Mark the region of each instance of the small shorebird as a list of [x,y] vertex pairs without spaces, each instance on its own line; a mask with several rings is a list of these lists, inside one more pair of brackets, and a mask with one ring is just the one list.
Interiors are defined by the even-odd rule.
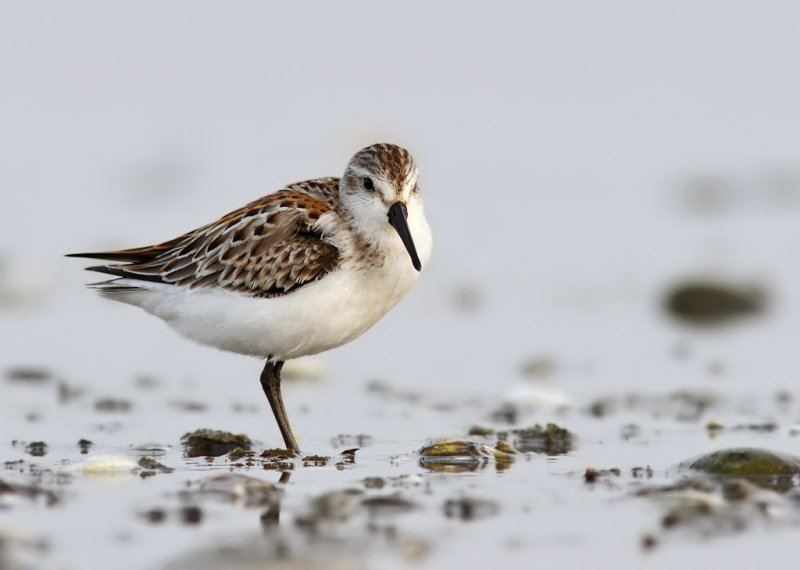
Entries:
[[116,278],[92,285],[110,299],[136,305],[167,322],[185,336],[200,343],[236,353],[267,358],[260,380],[288,450],[300,452],[286,416],[280,389],[280,372],[285,360],[328,350],[353,340],[374,324],[409,291],[430,255],[431,237],[417,183],[418,171],[409,151],[391,144],[377,144],[362,149],[352,157],[341,178],[327,177],[294,183],[226,215],[216,221],[161,244],[134,249],[69,255],[115,262],[86,268]]

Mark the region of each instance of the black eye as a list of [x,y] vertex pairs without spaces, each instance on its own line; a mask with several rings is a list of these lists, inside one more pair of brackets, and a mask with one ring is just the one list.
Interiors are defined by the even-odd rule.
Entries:
[[367,177],[365,177],[362,182],[365,189],[371,191],[374,189],[374,184],[371,178]]

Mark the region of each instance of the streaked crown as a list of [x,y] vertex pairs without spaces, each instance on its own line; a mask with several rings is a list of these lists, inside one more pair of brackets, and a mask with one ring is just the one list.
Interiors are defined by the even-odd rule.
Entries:
[[407,150],[394,144],[381,143],[369,146],[357,152],[352,158],[346,170],[342,180],[343,186],[357,187],[362,185],[364,177],[375,177],[387,183],[400,194],[406,187],[415,182],[418,175],[418,171],[413,158]]

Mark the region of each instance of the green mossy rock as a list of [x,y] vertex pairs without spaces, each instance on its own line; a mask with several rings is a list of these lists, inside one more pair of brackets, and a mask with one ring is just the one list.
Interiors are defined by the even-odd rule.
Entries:
[[746,479],[760,486],[782,491],[795,487],[800,481],[800,457],[758,448],[732,448],[712,452],[684,462],[679,466],[717,477],[737,477]]
[[543,453],[550,456],[566,454],[574,448],[574,442],[575,438],[570,431],[555,424],[549,423],[544,427],[538,424],[528,428],[511,430],[507,432],[498,432],[498,442],[507,442],[514,450],[524,453]]
[[250,451],[252,443],[249,437],[243,434],[235,434],[223,431],[207,429],[199,429],[192,432],[187,433],[182,436],[181,441],[186,457],[197,457],[206,456],[217,457],[225,454],[237,448],[241,448],[244,451]]

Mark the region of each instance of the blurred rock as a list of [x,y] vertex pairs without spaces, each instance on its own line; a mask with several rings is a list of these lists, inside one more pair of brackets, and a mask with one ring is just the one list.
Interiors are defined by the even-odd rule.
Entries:
[[163,508],[155,507],[141,512],[140,515],[148,522],[152,524],[159,524],[165,521],[167,514]]
[[364,493],[361,489],[346,489],[324,493],[313,500],[311,504],[311,512],[297,522],[302,525],[316,524],[320,519],[328,521],[343,522],[347,520],[357,512]]
[[403,497],[399,494],[381,495],[366,498],[361,501],[361,506],[367,509],[371,517],[380,516],[390,516],[411,511],[418,508],[417,504]]
[[186,457],[194,457],[207,456],[216,457],[221,456],[229,452],[238,447],[246,451],[251,449],[251,441],[249,437],[243,434],[235,434],[218,430],[204,429],[199,429],[192,432],[184,434],[181,438],[181,442],[184,447],[184,453]]
[[57,396],[59,404],[65,405],[78,398],[84,394],[85,390],[83,387],[72,385],[62,380],[57,383]]
[[555,424],[549,423],[544,427],[538,424],[529,428],[512,430],[508,432],[498,432],[498,440],[507,442],[515,451],[523,453],[531,452],[536,453],[543,453],[550,456],[566,454],[573,449],[575,438],[570,431]]
[[30,455],[36,457],[44,457],[47,453],[48,447],[46,443],[42,441],[35,441],[37,442],[32,442],[27,445],[25,451]]
[[142,475],[146,472],[150,472],[154,473],[158,472],[163,473],[170,473],[175,472],[173,468],[168,467],[152,458],[153,457],[140,457],[138,461],[138,465],[145,471],[140,472],[140,475]]
[[131,446],[130,451],[139,456],[144,456],[163,457],[172,449],[172,445],[164,444],[154,443],[145,443]]
[[492,421],[503,424],[509,424],[513,425],[517,422],[520,411],[515,405],[505,402],[491,412],[490,417]]
[[494,429],[478,425],[474,425],[468,430],[468,435],[474,436],[478,436],[487,437],[492,435],[495,433]]
[[506,467],[513,459],[513,455],[500,446],[493,448],[487,445],[464,440],[452,440],[432,444],[424,447],[419,452],[419,465],[432,471],[449,472],[474,471],[486,466],[490,459],[494,458],[498,466]]
[[266,450],[261,453],[260,457],[265,459],[262,463],[263,468],[266,469],[281,471],[289,471],[294,469],[295,465],[293,459],[297,457],[294,451],[282,448],[274,448]]
[[557,361],[552,357],[544,355],[542,356],[535,356],[530,358],[523,362],[520,368],[520,371],[523,376],[533,379],[542,379],[552,375],[557,370]]
[[180,518],[183,523],[189,525],[193,525],[200,524],[204,517],[204,512],[198,505],[188,505],[180,508]]
[[664,297],[663,305],[669,315],[686,323],[694,325],[719,325],[741,317],[757,315],[765,311],[767,300],[767,293],[759,287],[742,285],[717,280],[691,279],[673,285]]
[[352,449],[356,448],[360,449],[372,445],[372,437],[365,434],[349,435],[351,434],[341,434],[331,439],[331,444],[334,449]]
[[304,540],[300,537],[288,537],[276,534],[268,536],[253,534],[198,544],[198,549],[184,554],[162,566],[163,570],[261,570],[265,568],[272,570],[317,570],[323,568],[327,570],[365,570],[370,567],[364,558],[367,547],[364,537],[328,537],[323,548],[311,539]]
[[680,467],[698,471],[716,477],[745,479],[759,486],[782,492],[797,487],[800,482],[800,457],[759,448],[732,448],[712,452],[681,463]]
[[215,497],[235,504],[242,507],[268,507],[277,503],[283,494],[283,490],[269,482],[257,478],[236,473],[224,473],[212,475],[201,480],[198,485],[198,490],[191,495],[196,498]]
[[104,477],[114,477],[131,475],[134,471],[138,469],[138,463],[129,458],[123,456],[103,455],[100,455],[88,458],[82,463],[72,466],[71,470],[79,472],[85,476],[101,478]]
[[637,491],[636,495],[654,500],[664,508],[661,520],[662,537],[681,531],[692,538],[734,534],[738,536],[751,525],[756,524],[781,522],[796,526],[797,512],[786,498],[772,491],[761,488],[750,481],[739,478],[716,480],[695,476],[691,476],[678,483],[658,486],[645,486]]
[[422,397],[417,393],[396,388],[388,382],[376,379],[368,382],[366,386],[366,391],[371,394],[377,395],[389,399],[393,399],[411,402],[418,402]]
[[304,456],[302,459],[304,467],[315,467],[326,466],[330,460],[329,456],[312,455],[308,456]]
[[[32,484],[16,483],[0,479],[0,497],[1,499],[4,495],[22,497],[32,500],[43,498],[47,506],[53,506],[60,502],[62,497],[61,493],[45,488],[39,484]],[[6,506],[1,503],[0,504],[0,511]]]
[[119,413],[125,413],[131,411],[132,404],[129,400],[118,398],[107,397],[96,400],[94,406],[97,411]]
[[595,400],[589,404],[587,411],[590,415],[596,418],[603,418],[616,412],[618,405],[618,403],[616,399],[609,397],[603,397]]
[[596,483],[599,479],[612,477],[619,478],[621,474],[621,470],[619,468],[603,469],[589,468],[584,471],[584,479],[585,483],[590,484]]
[[496,501],[471,497],[462,497],[458,499],[449,499],[445,502],[444,509],[445,516],[448,518],[456,518],[465,521],[471,521],[489,517],[498,513],[500,509]]
[[436,443],[423,447],[419,452],[419,462],[421,466],[436,470],[439,466],[452,466],[462,468],[466,470],[474,470],[485,464],[490,456],[487,446],[472,442],[455,440]]
[[718,396],[713,393],[696,390],[679,390],[666,395],[670,404],[669,407],[673,410],[675,419],[679,421],[686,421],[691,422],[699,420],[706,411],[713,406],[718,403]]
[[6,370],[6,378],[8,381],[24,383],[31,383],[35,384],[49,381],[53,379],[53,374],[49,370],[35,366],[15,366]]
[[386,484],[386,480],[382,477],[372,476],[374,477],[367,477],[361,481],[361,482],[366,489],[381,490]]
[[191,400],[174,400],[170,402],[169,401],[169,405],[174,408],[181,411],[193,413],[194,412],[199,412],[206,411],[208,406],[205,403]]

